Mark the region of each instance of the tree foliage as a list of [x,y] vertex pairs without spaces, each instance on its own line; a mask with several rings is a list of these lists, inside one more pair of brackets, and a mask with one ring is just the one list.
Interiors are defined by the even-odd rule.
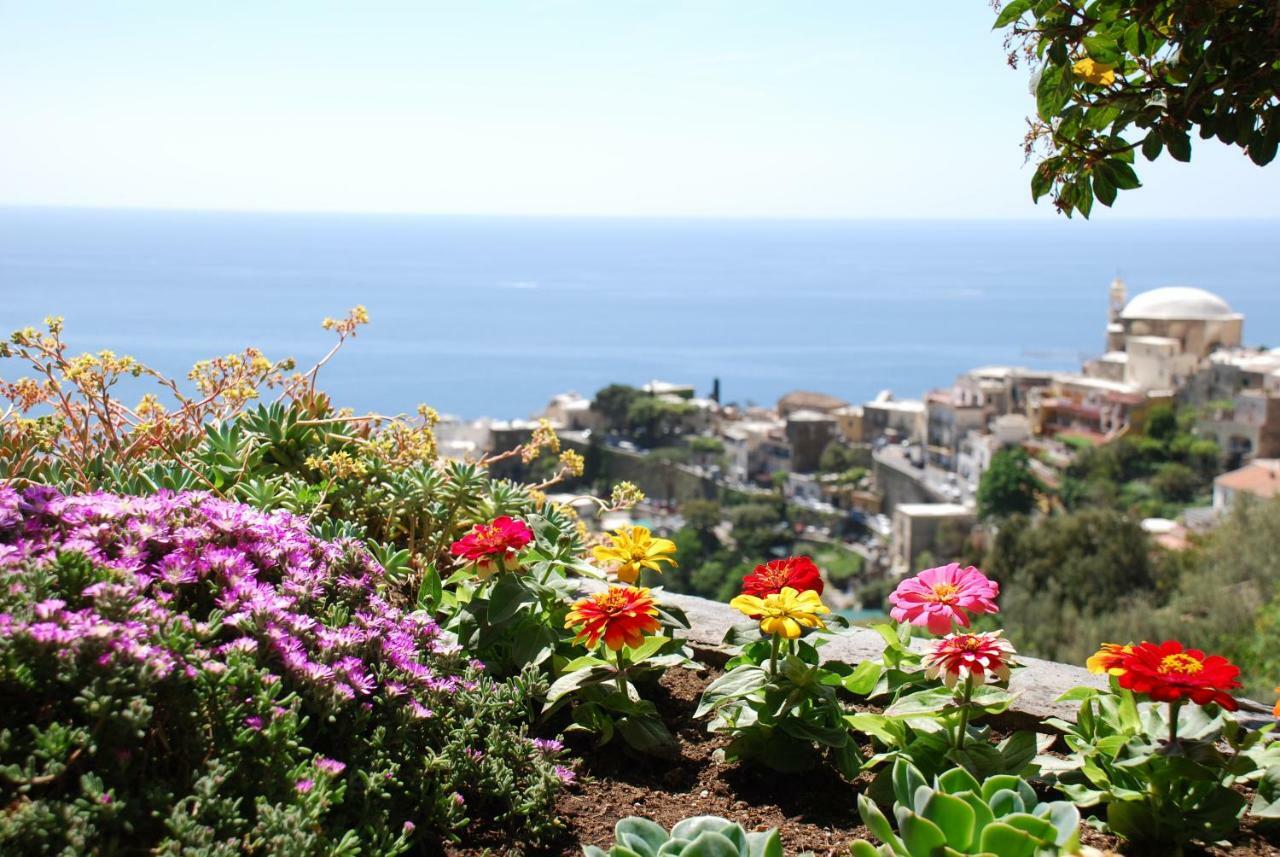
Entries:
[[1028,157],[1038,160],[1031,182],[1033,200],[1049,194],[1060,212],[1089,216],[1094,200],[1111,206],[1119,192],[1142,185],[1133,165],[1137,149],[1150,161],[1166,152],[1178,162],[1191,160],[1193,133],[1242,148],[1258,166],[1272,162],[1280,139],[1280,9],[1275,2],[1237,0],[1012,0],[999,11],[995,27],[1008,29],[1006,41],[1012,66],[1023,60],[1032,64],[1036,113],[1025,142]]
[[1012,447],[1000,451],[993,456],[990,467],[982,474],[977,494],[977,501],[980,513],[984,518],[1005,517],[1016,514],[1029,514],[1035,507],[1036,494],[1042,487],[1030,469],[1030,460],[1025,450],[1020,447]]

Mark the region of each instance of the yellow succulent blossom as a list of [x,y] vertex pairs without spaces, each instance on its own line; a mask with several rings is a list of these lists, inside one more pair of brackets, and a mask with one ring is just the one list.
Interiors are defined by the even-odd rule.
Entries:
[[614,566],[613,570],[618,580],[629,585],[635,583],[643,569],[648,569],[661,573],[663,563],[677,564],[673,556],[676,551],[675,543],[667,539],[653,537],[649,529],[641,526],[620,528],[607,536],[609,544],[598,546],[592,549],[593,557],[600,563]]
[[818,594],[811,590],[800,592],[791,587],[784,587],[780,592],[768,595],[763,598],[745,594],[737,596],[730,602],[730,606],[751,617],[759,619],[761,631],[766,634],[794,640],[800,636],[803,628],[814,628],[825,629],[825,625],[819,615],[831,612],[822,602]]
[[581,476],[585,469],[585,460],[583,456],[574,450],[563,450],[559,459],[561,467],[565,469],[569,475],[576,477]]
[[645,500],[644,492],[628,480],[614,484],[609,503],[610,507],[617,510],[628,509]]
[[1114,66],[1096,61],[1086,57],[1073,64],[1073,72],[1088,83],[1096,85],[1109,86],[1116,82],[1116,76]]

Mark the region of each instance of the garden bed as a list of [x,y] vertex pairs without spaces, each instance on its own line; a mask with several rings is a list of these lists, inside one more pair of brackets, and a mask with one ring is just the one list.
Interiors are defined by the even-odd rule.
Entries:
[[[727,738],[707,732],[705,723],[692,717],[702,691],[720,671],[709,668],[700,671],[671,669],[661,678],[654,700],[680,743],[680,758],[672,762],[630,754],[620,743],[594,749],[587,738],[571,743],[571,749],[581,757],[577,780],[560,795],[555,809],[567,828],[554,845],[535,853],[578,857],[583,843],[607,849],[612,842],[614,825],[620,819],[631,815],[646,817],[668,828],[691,815],[716,815],[735,821],[748,830],[777,828],[788,856],[810,850],[818,857],[847,855],[850,841],[871,835],[858,815],[856,796],[871,778],[865,775],[850,783],[829,767],[801,775],[783,774],[756,767],[718,762],[714,754],[728,743]],[[1216,857],[1280,857],[1280,831],[1260,831],[1248,820],[1229,848],[1213,847],[1193,853]],[[1084,826],[1082,838],[1087,846],[1133,857],[1167,857],[1168,851],[1142,851],[1128,845],[1120,852],[1117,838]],[[502,837],[490,831],[448,851],[449,857],[475,857],[506,852]]]

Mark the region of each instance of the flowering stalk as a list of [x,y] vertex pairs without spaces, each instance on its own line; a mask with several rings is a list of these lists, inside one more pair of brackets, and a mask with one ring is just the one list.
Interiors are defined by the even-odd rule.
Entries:
[[960,706],[960,718],[956,732],[954,746],[957,751],[963,750],[964,744],[967,737],[967,730],[974,686],[972,675],[965,679],[962,692],[957,699]]
[[624,661],[623,650],[620,648],[615,651],[615,658],[617,667],[616,680],[618,689],[624,696],[627,695],[627,688],[625,674],[626,665]]
[[778,671],[777,666],[778,656],[780,644],[780,638],[775,634],[771,638],[770,674],[776,676]]

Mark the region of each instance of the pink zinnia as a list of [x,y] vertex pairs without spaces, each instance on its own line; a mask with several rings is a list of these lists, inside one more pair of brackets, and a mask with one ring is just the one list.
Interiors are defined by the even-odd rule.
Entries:
[[926,676],[932,679],[940,676],[947,687],[954,687],[972,680],[974,685],[980,685],[993,678],[1003,682],[1008,682],[1014,651],[1012,645],[1001,636],[1001,631],[973,634],[954,634],[933,642],[928,653],[924,658]]
[[999,593],[998,585],[973,566],[962,568],[957,562],[945,566],[928,569],[899,584],[888,600],[893,606],[890,615],[894,620],[924,627],[931,633],[937,635],[949,633],[956,622],[963,627],[970,626],[969,613],[977,615],[999,612],[995,601]]

